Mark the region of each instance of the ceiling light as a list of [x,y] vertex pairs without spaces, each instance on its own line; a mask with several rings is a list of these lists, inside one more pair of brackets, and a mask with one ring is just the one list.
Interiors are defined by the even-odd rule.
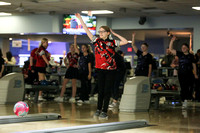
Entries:
[[[113,14],[114,12],[113,11],[105,10],[92,10],[91,13],[94,14]],[[87,14],[88,14],[89,11],[82,11],[82,13]]]
[[200,10],[200,7],[191,7],[193,8],[191,9]]
[[9,38],[9,40],[12,40],[12,38]]
[[11,3],[0,1],[0,5],[11,5]]
[[0,16],[6,16],[13,15],[11,13],[0,12]]
[[132,41],[128,41],[128,43],[132,43]]
[[20,33],[20,35],[24,35],[24,33]]

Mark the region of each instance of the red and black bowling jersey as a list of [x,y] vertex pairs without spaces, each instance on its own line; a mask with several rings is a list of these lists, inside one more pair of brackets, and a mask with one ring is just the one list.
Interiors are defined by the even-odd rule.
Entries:
[[73,67],[77,68],[78,61],[79,55],[76,53],[72,54],[70,51],[67,55],[67,58],[69,62],[69,67]]
[[97,64],[94,66],[98,69],[111,70],[115,70],[117,68],[115,58],[114,60],[115,52],[115,47],[119,46],[120,41],[118,40],[111,40],[108,38],[109,39],[104,40],[100,38],[98,38],[94,36],[92,41],[95,47],[95,63]]
[[42,57],[42,55],[45,55],[49,61],[50,57],[50,55],[48,51],[43,47],[41,46],[36,54],[37,56],[36,67],[46,67],[46,63]]
[[[36,64],[37,59],[37,55],[36,52],[38,48],[36,48],[32,50],[30,55],[33,59],[33,66],[37,65]],[[29,63],[29,70],[31,70],[31,67]]]

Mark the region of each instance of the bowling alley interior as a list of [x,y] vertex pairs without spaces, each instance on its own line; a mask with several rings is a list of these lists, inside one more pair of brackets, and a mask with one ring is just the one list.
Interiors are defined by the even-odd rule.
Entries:
[[15,1],[11,0],[0,0],[0,133],[48,133],[52,132],[59,133],[81,133],[175,133],[200,133],[200,128],[199,120],[200,114],[200,24],[200,1],[194,0],[19,0]]

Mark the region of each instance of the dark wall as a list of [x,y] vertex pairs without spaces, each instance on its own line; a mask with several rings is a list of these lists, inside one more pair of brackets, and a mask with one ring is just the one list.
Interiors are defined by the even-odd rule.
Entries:
[[[141,48],[140,47],[142,43],[146,42],[149,46],[149,53],[160,54],[164,54],[165,50],[164,49],[164,39],[160,38],[158,39],[146,39],[146,41],[136,41],[136,45],[140,51]],[[131,48],[131,44],[126,44],[128,45],[121,46],[121,50],[126,54],[124,55],[134,55],[135,53],[134,51],[130,52],[127,51],[128,48]]]
[[189,46],[190,38],[179,38],[175,40],[173,46],[174,49],[178,51],[181,51],[181,47],[183,43],[187,43]]

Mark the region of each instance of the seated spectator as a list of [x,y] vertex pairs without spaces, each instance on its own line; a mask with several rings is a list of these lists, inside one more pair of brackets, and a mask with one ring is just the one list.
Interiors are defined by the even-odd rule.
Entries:
[[16,60],[15,57],[13,57],[11,52],[9,50],[6,54],[6,58],[4,58],[6,64],[9,65],[15,65],[16,64]]
[[164,67],[170,67],[170,64],[171,66],[173,59],[174,61],[174,55],[172,55],[168,47],[166,50],[166,54],[163,58],[161,62],[161,66]]

